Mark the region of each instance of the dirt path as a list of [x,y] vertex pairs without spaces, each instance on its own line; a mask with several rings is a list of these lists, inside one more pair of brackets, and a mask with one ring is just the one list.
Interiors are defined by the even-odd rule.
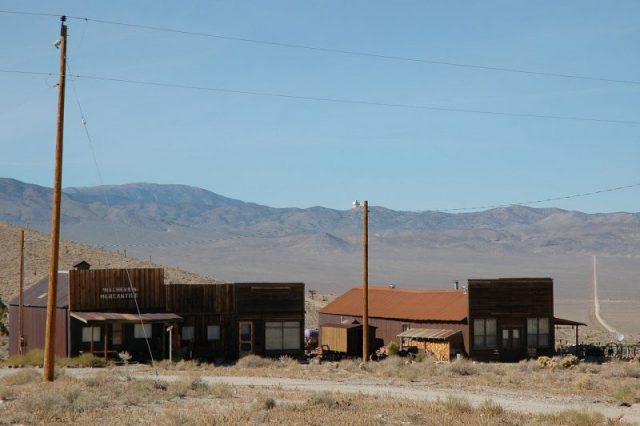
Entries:
[[[241,387],[246,386],[269,387],[310,392],[324,392],[359,393],[370,395],[426,401],[445,400],[452,398],[461,398],[476,406],[490,399],[507,410],[540,414],[557,412],[570,409],[585,412],[598,412],[609,418],[620,418],[633,424],[640,424],[640,403],[628,408],[598,401],[580,400],[573,398],[550,396],[534,396],[501,390],[496,388],[474,391],[435,387],[411,383],[401,384],[392,384],[380,381],[362,381],[355,383],[345,383],[326,380],[236,376],[206,376],[200,376],[207,384],[226,383]],[[130,373],[135,377],[141,379],[158,379],[164,381],[173,381],[189,375],[194,372],[155,375],[134,370]],[[78,377],[93,375],[100,369],[67,369],[66,374]],[[0,371],[0,376],[12,373],[16,370],[6,369]]]

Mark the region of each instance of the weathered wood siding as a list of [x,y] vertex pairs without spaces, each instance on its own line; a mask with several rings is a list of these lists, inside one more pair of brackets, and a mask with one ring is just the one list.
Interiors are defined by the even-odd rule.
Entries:
[[274,314],[284,314],[289,313],[304,314],[304,283],[234,283],[236,294],[236,312],[241,316],[245,314],[249,314],[255,317],[263,314],[272,318]]
[[[523,359],[527,357],[527,318],[549,318],[549,341],[554,342],[554,336],[553,317],[554,313],[553,298],[553,280],[549,278],[506,278],[489,280],[469,280],[468,284],[469,318],[469,341],[471,345],[470,355],[472,359],[491,361],[499,361]],[[496,319],[497,327],[497,337],[496,348],[490,349],[477,349],[473,347],[474,335],[473,323],[474,319]],[[508,351],[501,347],[501,330],[516,328],[520,330],[520,348]],[[553,342],[548,348],[538,351],[538,355],[552,355],[554,351]]]
[[[405,328],[423,328],[446,329],[461,331],[463,335],[464,345],[463,351],[467,354],[468,342],[468,325],[466,321],[453,323],[445,322],[423,322],[395,319],[390,319],[369,317],[369,324],[376,327],[376,339],[380,341],[385,346],[392,342],[400,344],[402,340],[397,336],[404,331]],[[339,323],[344,320],[353,320],[362,321],[361,316],[347,316],[319,313],[319,325]]]
[[326,325],[319,327],[321,328],[320,333],[322,337],[321,344],[323,346],[328,346],[330,350],[340,352],[347,352],[347,328],[341,327],[334,327],[330,325]]
[[[135,310],[135,297],[142,312],[165,311],[164,273],[162,268],[145,268],[143,269],[111,269],[73,270],[69,271],[69,307],[71,311],[101,311],[122,312]],[[131,285],[135,291],[131,293]]]

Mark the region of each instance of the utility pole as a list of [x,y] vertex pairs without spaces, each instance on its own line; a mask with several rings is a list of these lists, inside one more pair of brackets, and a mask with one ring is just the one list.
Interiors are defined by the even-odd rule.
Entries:
[[48,290],[44,358],[44,381],[54,381],[55,352],[56,310],[58,265],[60,230],[61,188],[62,174],[63,144],[64,110],[66,66],[67,27],[65,23],[66,17],[61,15],[61,24],[60,39],[55,43],[60,50],[60,67],[57,122],[56,147],[54,179],[52,217],[50,244],[50,253],[48,277]]
[[365,200],[363,207],[363,361],[367,363],[369,352],[369,340],[368,317],[368,201]]
[[18,324],[19,335],[18,337],[19,353],[23,355],[24,345],[24,338],[23,315],[23,300],[24,278],[24,244],[25,234],[24,229],[21,229],[20,234],[20,259],[19,282],[19,301]]

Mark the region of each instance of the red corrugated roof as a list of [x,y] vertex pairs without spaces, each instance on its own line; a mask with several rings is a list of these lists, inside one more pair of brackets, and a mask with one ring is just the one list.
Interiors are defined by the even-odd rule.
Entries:
[[[369,317],[396,319],[403,319],[417,321],[462,321],[467,318],[468,304],[468,295],[461,290],[426,290],[404,289],[369,286]],[[354,287],[320,310],[320,313],[340,315],[362,316],[362,287]]]

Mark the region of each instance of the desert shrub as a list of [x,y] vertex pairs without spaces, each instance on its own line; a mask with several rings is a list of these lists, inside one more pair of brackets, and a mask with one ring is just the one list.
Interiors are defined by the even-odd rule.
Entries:
[[487,398],[479,407],[480,411],[485,415],[494,417],[502,414],[505,410],[499,404]]
[[479,371],[478,367],[470,361],[464,359],[460,359],[448,364],[447,369],[448,375],[457,376],[467,376],[478,375]]
[[224,399],[232,398],[235,394],[236,391],[234,386],[230,384],[226,383],[216,383],[210,386],[210,392],[215,398]]
[[555,368],[567,369],[572,368],[580,364],[580,360],[576,356],[572,355],[568,355],[566,356],[555,357],[551,358],[546,356],[541,356],[536,359],[537,364],[540,368],[544,368],[557,369]]
[[635,383],[633,384],[625,384],[614,389],[612,396],[618,401],[626,405],[632,405],[640,402],[640,383]]
[[242,368],[265,368],[270,367],[274,364],[274,360],[268,358],[264,358],[256,355],[248,355],[241,358],[237,361],[236,366]]
[[90,353],[85,353],[79,356],[67,358],[68,357],[56,357],[56,365],[64,367],[76,368],[85,367],[104,367],[105,365],[104,358],[98,357]]
[[580,389],[593,389],[595,386],[594,380],[588,375],[583,374],[576,378],[575,383],[576,387]]
[[296,360],[289,356],[280,356],[273,364],[274,366],[278,368],[285,368],[294,367],[298,365],[298,363]]
[[254,410],[258,411],[265,410],[270,410],[276,407],[276,401],[272,398],[259,398],[254,402],[253,406]]
[[541,415],[540,418],[547,421],[551,424],[558,424],[570,426],[598,426],[606,423],[606,419],[603,414],[574,410],[566,410],[557,413],[546,415]]
[[608,364],[607,365],[608,372],[610,377],[623,378],[640,378],[640,364],[633,362],[614,361]]
[[19,386],[41,380],[41,374],[37,371],[33,369],[22,369],[14,374],[3,377],[2,380],[3,383],[12,386]]
[[168,387],[176,397],[183,398],[190,394],[202,395],[209,392],[209,388],[208,384],[198,377],[194,378],[187,378],[174,381],[169,384]]
[[387,347],[387,351],[389,356],[397,356],[399,355],[399,351],[400,349],[398,344],[394,342],[391,342]]
[[316,393],[311,396],[307,401],[308,404],[317,406],[321,406],[325,407],[330,408],[336,407],[338,405],[338,401],[334,398],[330,392],[319,392],[321,393]]
[[468,400],[459,397],[449,396],[443,405],[445,409],[451,412],[452,414],[457,415],[468,413],[471,413],[474,409],[472,405],[470,404]]
[[12,355],[2,362],[2,366],[16,367],[27,366],[42,366],[44,359],[44,352],[40,349],[36,349],[29,351],[25,354],[19,355],[21,354]]

